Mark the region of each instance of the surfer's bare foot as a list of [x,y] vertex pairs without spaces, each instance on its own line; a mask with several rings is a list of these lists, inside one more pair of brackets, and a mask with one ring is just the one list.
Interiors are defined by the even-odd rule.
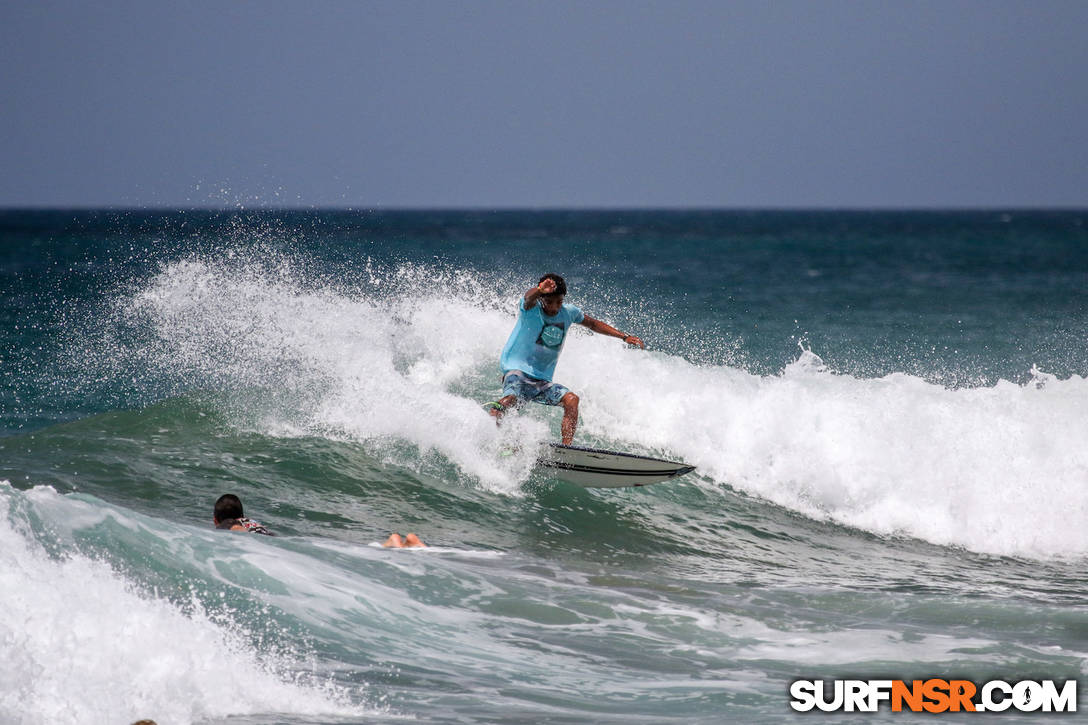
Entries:
[[507,395],[495,402],[489,403],[485,406],[492,417],[496,418],[496,424],[498,424],[505,413],[517,404],[517,398],[513,395]]
[[410,533],[405,537],[403,547],[426,547],[426,545],[415,533]]
[[405,544],[401,536],[397,533],[392,533],[383,544],[384,547],[397,548],[403,548]]

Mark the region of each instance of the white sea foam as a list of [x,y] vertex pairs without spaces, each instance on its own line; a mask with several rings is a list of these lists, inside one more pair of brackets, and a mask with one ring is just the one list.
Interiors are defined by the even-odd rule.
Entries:
[[173,603],[137,593],[128,582],[104,563],[70,551],[49,554],[29,530],[28,510],[61,504],[75,518],[95,515],[86,507],[68,503],[47,487],[22,494],[0,481],[0,719],[5,723],[125,723],[148,717],[160,723],[183,724],[211,718],[268,713],[311,715],[362,715],[362,709],[341,702],[331,689],[294,682],[287,663],[252,648],[224,622],[214,621],[195,603],[193,612],[184,612]]
[[[250,391],[263,387],[278,392],[258,423],[265,432],[276,434],[317,434],[381,444],[397,441],[411,443],[418,453],[410,458],[395,455],[396,446],[383,446],[395,463],[408,466],[435,451],[490,488],[515,494],[535,460],[531,444],[511,453],[509,441],[544,440],[546,426],[529,418],[513,420],[500,431],[481,410],[481,401],[464,395],[468,389],[480,389],[480,364],[504,344],[505,314],[418,286],[467,288],[463,279],[435,280],[432,272],[402,268],[389,279],[372,281],[372,291],[417,283],[417,294],[354,295],[302,288],[282,270],[224,268],[194,260],[171,265],[138,294],[122,302],[123,315],[147,321],[155,335],[156,345],[141,356],[194,382]],[[497,394],[498,370],[491,370],[495,384],[483,388],[486,394]]]
[[[1088,451],[1082,443],[1088,433],[1088,380],[1077,377],[1061,381],[1038,373],[1028,386],[1004,382],[985,388],[951,390],[902,373],[875,379],[859,379],[827,371],[817,356],[807,350],[779,376],[759,377],[734,369],[697,367],[675,357],[620,355],[595,345],[568,351],[563,376],[583,390],[586,431],[677,455],[698,467],[701,475],[815,517],[827,518],[880,534],[900,534],[989,553],[1039,556],[1088,555]],[[606,381],[592,372],[606,363],[612,372]]]
[[[1037,371],[1031,383],[951,390],[902,373],[864,380],[826,370],[817,356],[805,350],[781,375],[761,377],[730,367],[699,366],[671,354],[636,351],[577,329],[567,344],[556,378],[582,395],[581,439],[677,457],[696,465],[705,485],[728,485],[814,517],[825,518],[881,534],[905,535],[984,552],[1035,556],[1088,555],[1088,417],[1088,379],[1058,380]],[[515,298],[509,290],[490,289],[467,275],[405,266],[374,279],[368,293],[305,288],[280,271],[230,268],[192,261],[170,265],[124,305],[127,312],[149,322],[162,346],[148,355],[160,365],[239,388],[272,386],[292,393],[262,417],[265,431],[345,436],[394,451],[405,442],[424,455],[436,451],[491,489],[515,494],[533,466],[533,444],[506,458],[499,454],[510,440],[541,442],[558,427],[555,412],[535,408],[498,430],[479,409],[479,401],[498,395],[497,357],[513,323]],[[592,301],[574,300],[592,313]]]

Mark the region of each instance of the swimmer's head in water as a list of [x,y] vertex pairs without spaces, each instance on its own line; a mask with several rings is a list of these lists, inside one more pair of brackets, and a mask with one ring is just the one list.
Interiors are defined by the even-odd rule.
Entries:
[[216,522],[223,522],[232,519],[242,518],[244,515],[242,504],[239,498],[232,494],[224,494],[216,501],[213,515]]

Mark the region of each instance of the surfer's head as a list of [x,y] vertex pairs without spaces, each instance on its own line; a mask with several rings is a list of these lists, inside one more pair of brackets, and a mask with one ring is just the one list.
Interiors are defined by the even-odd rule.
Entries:
[[553,316],[559,313],[567,290],[565,282],[561,276],[553,273],[548,273],[540,278],[538,285],[546,280],[552,280],[555,284],[555,290],[548,294],[542,295],[540,299],[541,308],[544,313],[549,316]]
[[538,285],[549,279],[555,281],[556,288],[552,294],[563,296],[565,296],[567,292],[567,288],[564,280],[560,275],[552,273],[547,273],[540,278]]

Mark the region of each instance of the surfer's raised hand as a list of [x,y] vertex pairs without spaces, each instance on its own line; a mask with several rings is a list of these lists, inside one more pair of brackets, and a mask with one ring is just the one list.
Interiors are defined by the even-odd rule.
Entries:
[[556,280],[549,277],[545,277],[535,286],[528,289],[523,296],[524,300],[524,309],[528,310],[535,306],[541,298],[558,295],[560,301],[549,306],[555,309],[545,309],[546,313],[553,316],[558,310],[558,306],[562,301],[562,297],[565,292],[565,288],[560,288]]
[[641,339],[636,336],[632,335],[628,335],[623,337],[623,342],[630,345],[637,346],[644,350],[645,348],[645,343]]

